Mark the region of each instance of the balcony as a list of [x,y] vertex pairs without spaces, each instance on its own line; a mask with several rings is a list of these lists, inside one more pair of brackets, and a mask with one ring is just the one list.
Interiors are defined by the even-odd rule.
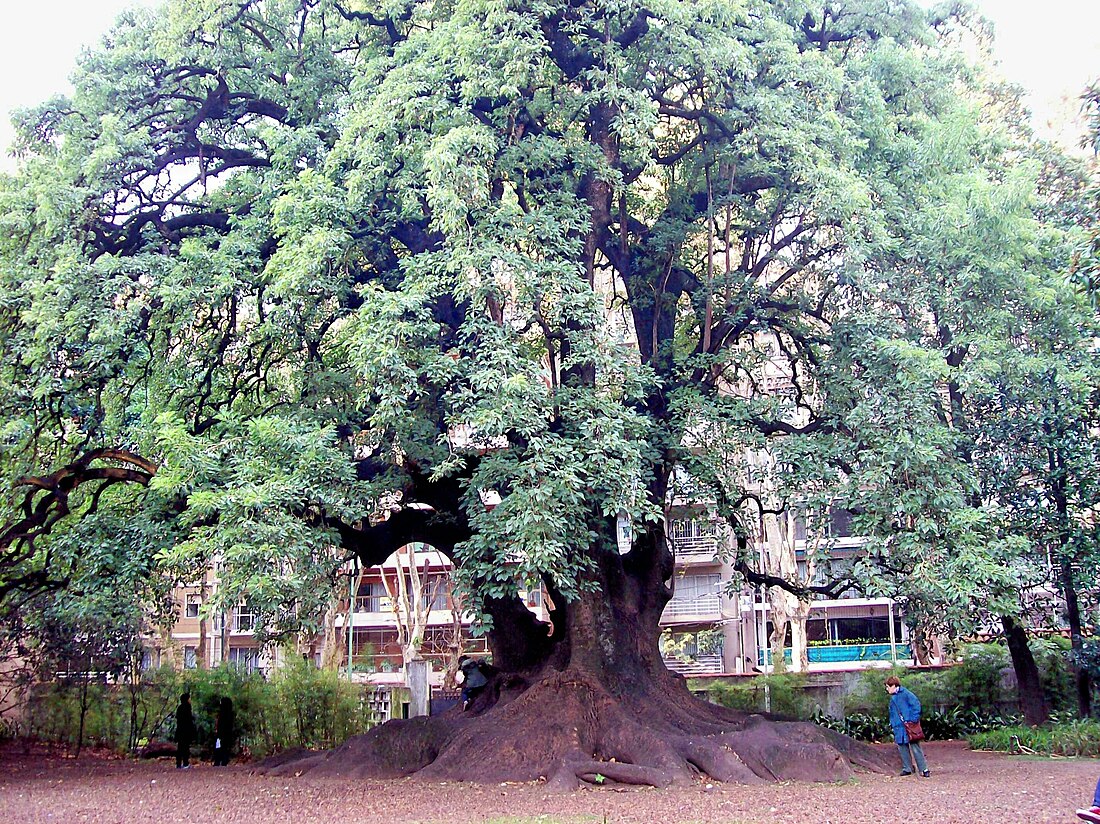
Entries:
[[669,669],[685,676],[700,675],[711,675],[723,673],[723,664],[721,652],[713,654],[702,654],[688,657],[670,656],[664,658],[664,662]]
[[696,536],[673,537],[672,542],[676,561],[680,563],[721,563],[716,556],[719,550],[717,537],[713,535],[698,535]]
[[716,594],[690,598],[680,598],[674,597],[666,606],[661,618],[661,622],[693,620],[718,620],[720,616],[721,597]]

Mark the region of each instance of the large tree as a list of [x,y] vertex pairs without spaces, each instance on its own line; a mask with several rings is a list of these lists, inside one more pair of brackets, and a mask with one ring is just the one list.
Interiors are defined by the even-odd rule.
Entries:
[[[248,594],[266,634],[295,630],[324,612],[336,568],[351,554],[373,566],[413,540],[429,543],[453,559],[462,588],[482,609],[497,675],[467,714],[386,725],[338,752],[285,768],[406,773],[463,778],[551,778],[565,786],[593,776],[661,784],[701,771],[723,780],[847,777],[853,764],[880,765],[873,753],[819,728],[723,711],[692,698],[658,653],[658,620],[672,593],[674,555],[663,520],[673,487],[697,479],[744,541],[743,505],[760,497],[730,469],[752,450],[777,450],[788,488],[841,471],[891,445],[868,442],[849,416],[897,375],[889,353],[853,365],[852,346],[882,303],[862,272],[899,243],[923,209],[912,158],[969,149],[927,141],[937,123],[974,119],[955,90],[969,81],[962,62],[939,44],[956,18],[929,18],[908,0],[848,0],[842,3],[588,0],[341,3],[241,0],[170,4],[158,15],[129,14],[77,70],[73,99],[56,99],[20,116],[21,171],[0,186],[5,474],[10,479],[82,456],[140,458],[132,479],[149,486],[141,516],[173,541],[157,558],[190,573],[216,562],[225,606]],[[516,593],[543,584],[553,600],[550,625],[536,621]],[[54,575],[49,530],[36,535],[22,566]],[[633,546],[621,555],[615,529],[624,517],[633,523]],[[921,458],[932,469],[952,446],[931,441]],[[905,405],[880,408],[885,418],[905,416]],[[781,392],[765,383],[774,368],[783,376]],[[781,583],[743,566],[756,583]]]

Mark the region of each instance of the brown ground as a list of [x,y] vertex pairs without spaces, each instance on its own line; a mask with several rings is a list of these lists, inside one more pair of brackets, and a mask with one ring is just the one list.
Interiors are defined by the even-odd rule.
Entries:
[[341,780],[257,776],[244,765],[217,770],[203,763],[188,771],[176,771],[170,760],[143,762],[86,757],[74,761],[9,747],[0,751],[0,822],[55,824],[74,822],[148,822],[156,824],[226,822],[245,824],[392,822],[547,824],[624,824],[631,822],[748,824],[752,822],[882,823],[889,822],[1075,822],[1074,809],[1089,802],[1100,770],[1100,761],[1085,759],[1026,759],[969,751],[963,743],[926,743],[932,779],[863,775],[855,782],[825,785],[791,783],[744,786],[700,783],[687,789],[625,789],[605,787],[553,794],[540,784],[479,785],[420,782],[408,779],[347,782]]

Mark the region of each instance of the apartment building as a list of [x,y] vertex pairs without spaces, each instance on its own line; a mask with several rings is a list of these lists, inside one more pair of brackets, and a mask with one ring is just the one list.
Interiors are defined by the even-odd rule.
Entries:
[[[663,615],[665,659],[670,667],[687,675],[738,674],[771,670],[770,635],[773,630],[768,599],[761,589],[735,584],[738,579],[729,562],[732,551],[729,535],[700,506],[674,505],[668,531],[676,557],[673,597]],[[814,599],[807,621],[809,669],[814,670],[849,669],[910,660],[907,631],[894,602],[886,598],[866,598],[850,593],[836,599]],[[864,541],[850,534],[851,515],[841,509],[830,512],[830,555],[835,569],[854,558]],[[790,515],[795,555],[804,573],[807,542],[805,525]]]

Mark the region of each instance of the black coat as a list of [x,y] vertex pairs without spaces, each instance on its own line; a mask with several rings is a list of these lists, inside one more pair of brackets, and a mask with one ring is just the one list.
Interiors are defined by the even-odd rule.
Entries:
[[194,719],[191,707],[189,703],[186,704],[181,702],[175,713],[176,723],[176,738],[177,742],[189,742],[193,740],[195,736],[195,726]]

